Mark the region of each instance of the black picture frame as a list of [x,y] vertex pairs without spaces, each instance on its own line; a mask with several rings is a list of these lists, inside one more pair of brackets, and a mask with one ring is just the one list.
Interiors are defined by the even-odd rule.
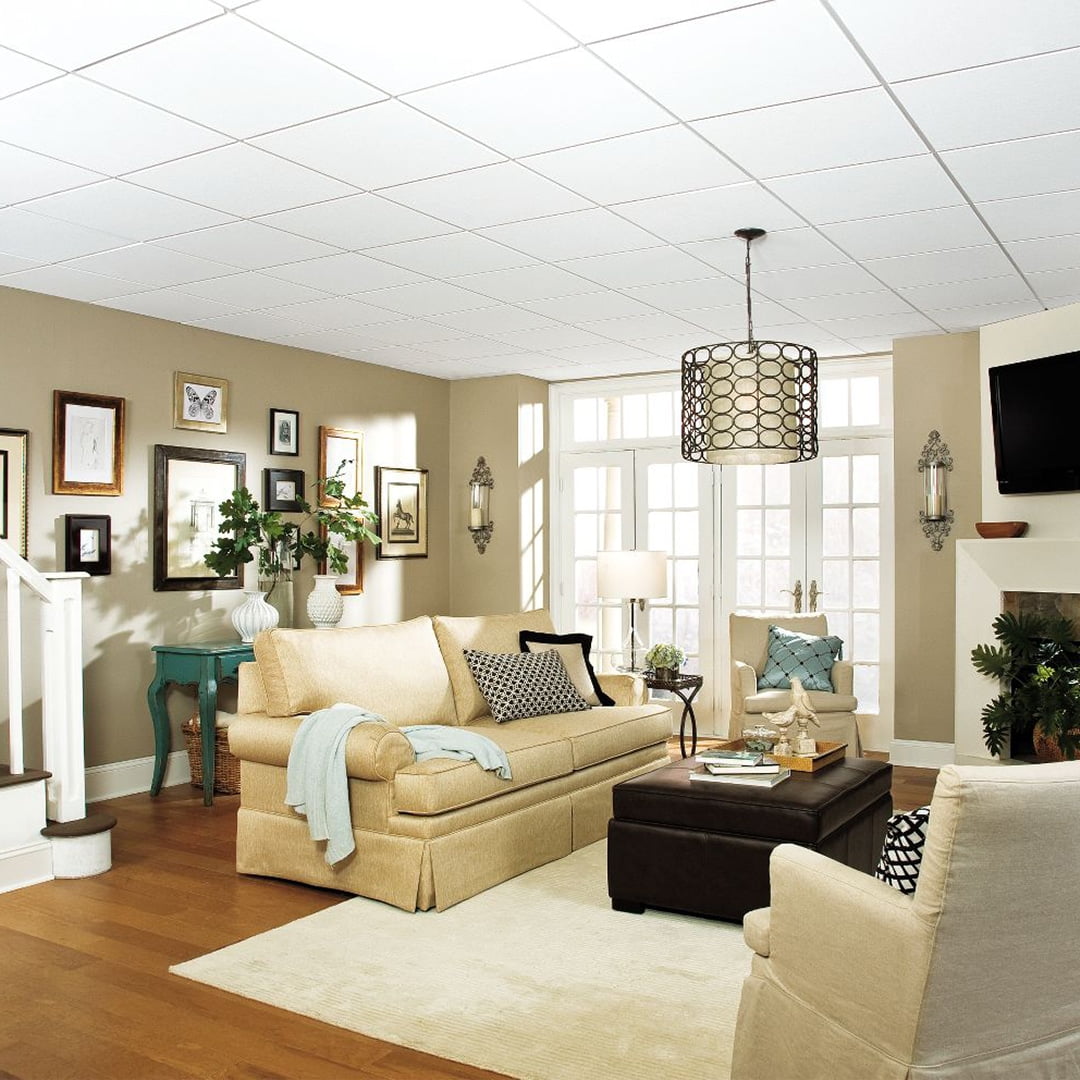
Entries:
[[292,456],[300,456],[300,413],[295,410],[275,408],[269,408],[268,435],[269,453],[273,455]]
[[267,468],[263,470],[264,484],[264,510],[288,513],[298,513],[302,511],[301,501],[304,497],[304,489],[305,473],[301,470]]
[[70,572],[84,572],[92,576],[105,576],[111,574],[111,518],[107,515],[86,515],[66,514],[65,519],[65,571]]
[[417,468],[401,468],[377,466],[375,470],[376,510],[381,543],[375,547],[378,560],[428,557],[427,469]]

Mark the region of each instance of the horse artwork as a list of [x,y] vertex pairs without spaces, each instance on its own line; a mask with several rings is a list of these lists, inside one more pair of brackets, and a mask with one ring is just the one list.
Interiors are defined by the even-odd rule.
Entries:
[[414,468],[396,468],[376,466],[376,504],[380,527],[380,542],[375,551],[376,559],[425,558],[428,552],[426,483],[427,470]]
[[391,527],[392,534],[397,535],[403,534],[410,537],[415,533],[414,514],[404,509],[400,497],[396,502],[392,516]]

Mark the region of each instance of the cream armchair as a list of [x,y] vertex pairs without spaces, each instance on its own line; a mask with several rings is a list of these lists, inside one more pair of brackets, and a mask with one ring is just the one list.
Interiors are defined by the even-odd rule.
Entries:
[[750,974],[744,982],[734,1041],[733,1080],[965,1080],[1080,1076],[1080,957],[1071,921],[1080,881],[1080,761],[1048,765],[948,767],[941,769],[932,801],[921,871],[914,894],[906,895],[869,876],[803,848],[784,844],[771,854],[771,907],[747,913],[743,934],[755,953]]
[[[732,614],[729,618],[729,635],[732,673],[732,694],[730,732],[732,738],[740,737],[743,728],[766,723],[761,714],[767,712],[783,712],[791,703],[790,691],[780,689],[758,690],[758,680],[765,667],[768,651],[768,626],[773,625],[801,633],[819,636],[828,634],[827,617],[821,613],[808,615],[754,616]],[[821,727],[812,729],[812,736],[828,741],[847,742],[847,756],[860,756],[861,747],[855,715],[858,701],[853,694],[853,665],[846,661],[836,661],[830,674],[834,692],[808,691]]]

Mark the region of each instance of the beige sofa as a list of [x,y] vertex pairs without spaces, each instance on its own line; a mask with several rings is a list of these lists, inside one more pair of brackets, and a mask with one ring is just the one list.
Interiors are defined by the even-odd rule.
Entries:
[[[561,857],[606,835],[613,784],[665,764],[672,719],[667,705],[648,704],[642,679],[630,676],[601,676],[601,683],[616,705],[495,724],[465,660],[464,648],[500,653],[519,652],[518,630],[554,631],[547,611],[520,614],[466,618],[422,617],[395,624],[323,631],[274,629],[255,638],[255,663],[240,666],[238,716],[230,726],[230,747],[241,762],[241,800],[237,829],[237,868],[239,872],[291,879],[377,898],[407,910],[446,908],[515,875]],[[292,740],[305,714],[346,701],[386,717],[391,726],[364,724],[351,731],[345,751],[356,852],[332,868],[325,863],[322,844],[311,841],[305,820],[284,804],[287,759]],[[409,741],[394,725],[429,724],[465,725],[497,742],[507,752],[514,778],[504,781],[471,761],[440,759],[417,763]]]

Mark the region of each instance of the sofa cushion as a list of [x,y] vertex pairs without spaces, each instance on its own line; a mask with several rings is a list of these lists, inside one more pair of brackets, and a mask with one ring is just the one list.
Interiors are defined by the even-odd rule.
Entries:
[[830,678],[833,663],[841,654],[843,641],[835,635],[815,636],[788,630],[771,624],[768,633],[768,652],[765,667],[758,681],[758,689],[779,688],[790,688],[792,678],[799,678],[805,690],[831,692],[833,688]]
[[578,633],[562,635],[523,630],[518,633],[521,651],[534,653],[552,649],[558,652],[577,691],[590,706],[602,705],[609,706],[615,704],[614,699],[605,693],[598,680],[590,660],[590,653],[593,639],[591,635]]
[[433,620],[434,630],[452,687],[458,723],[465,724],[490,712],[465,659],[463,651],[467,648],[496,653],[515,653],[519,651],[518,632],[523,629],[555,632],[549,613],[545,610],[539,609],[522,613],[468,617],[435,616]]
[[329,707],[338,702],[352,703],[384,717],[393,724],[453,724],[457,722],[450,682],[430,618],[425,616],[401,623],[319,631],[276,628],[258,635],[253,645],[265,692],[269,716],[291,716]]
[[[748,714],[760,714],[766,712],[783,712],[791,703],[791,691],[774,689],[761,691],[744,699],[744,712]],[[856,696],[814,691],[808,691],[808,697],[815,712],[820,713],[842,712],[847,713],[854,712],[857,707],[857,700]]]
[[466,649],[465,658],[495,720],[501,723],[548,713],[580,712],[588,709],[589,705],[576,690],[558,652],[502,654]]

